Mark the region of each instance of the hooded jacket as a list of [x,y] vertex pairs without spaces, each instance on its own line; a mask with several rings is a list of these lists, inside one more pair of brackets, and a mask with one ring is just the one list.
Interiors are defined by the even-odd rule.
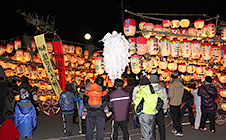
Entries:
[[37,121],[36,118],[36,113],[35,109],[30,100],[21,100],[19,101],[18,101],[15,107],[15,111],[14,118],[15,127],[18,128],[19,132],[19,135],[23,137],[27,136],[31,136],[33,133],[33,128],[37,127],[36,126]]
[[216,104],[214,99],[218,96],[217,91],[214,85],[210,84],[205,84],[201,86],[198,90],[198,96],[202,97],[201,98],[201,109],[203,113],[214,113],[216,110]]
[[60,98],[59,98],[58,102],[61,106],[62,113],[65,114],[73,114],[74,110],[74,100],[75,96],[74,93],[67,91],[65,91],[60,94]]
[[174,106],[178,106],[181,105],[182,101],[183,94],[184,92],[184,87],[182,83],[182,80],[180,78],[176,78],[174,79],[169,83],[169,87],[168,96],[170,100],[170,103],[169,104]]
[[101,98],[102,97],[106,95],[107,95],[108,91],[109,90],[102,91],[102,87],[100,86],[96,83],[92,83],[88,89],[89,90],[85,90],[85,95],[89,97],[88,102],[90,105],[100,105],[102,103]]

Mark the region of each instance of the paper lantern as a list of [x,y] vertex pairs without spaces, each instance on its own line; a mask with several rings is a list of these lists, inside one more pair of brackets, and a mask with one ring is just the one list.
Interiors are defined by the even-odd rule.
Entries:
[[168,68],[170,71],[174,71],[177,70],[177,63],[174,61],[172,61],[168,63]]
[[30,66],[27,66],[25,69],[25,75],[29,76],[31,74],[32,70]]
[[222,97],[226,97],[226,89],[222,89],[218,92],[220,92],[220,96]]
[[172,20],[171,23],[171,28],[179,28],[180,24],[180,21],[178,20]]
[[163,70],[167,69],[168,65],[168,63],[165,59],[164,57],[163,60],[159,62],[159,67],[162,71]]
[[169,56],[170,54],[170,40],[168,38],[164,37],[163,38],[159,40],[159,44],[160,54],[163,56]]
[[[32,40],[31,43],[31,47],[33,51],[34,53],[37,47],[36,44],[34,40]],[[30,49],[30,48],[30,46],[28,50],[32,51]]]
[[207,25],[207,36],[210,37],[214,37],[215,35],[215,24],[211,23]]
[[205,76],[209,76],[212,77],[213,75],[213,69],[211,68],[206,68],[205,75]]
[[34,57],[34,62],[37,63],[41,63],[41,59],[37,56]]
[[201,44],[201,52],[203,60],[210,60],[211,58],[211,44],[209,42],[205,42]]
[[145,30],[148,31],[153,31],[154,29],[154,24],[150,23],[145,23],[143,27],[144,32],[142,33],[143,37],[147,39],[150,38],[151,35],[155,35],[154,34],[153,32],[145,32]]
[[179,57],[181,54],[181,44],[179,40],[178,39],[174,39],[170,41],[171,55],[173,57]]
[[143,21],[139,23],[139,29],[142,30],[143,30],[143,27],[146,22],[144,21]]
[[186,40],[182,40],[184,41],[181,41],[181,48],[182,56],[185,58],[189,58],[191,54],[191,45],[190,41]]
[[87,59],[89,58],[89,52],[87,48],[84,52],[84,58]]
[[93,55],[94,60],[96,57],[100,55],[100,53],[98,52],[94,52]]
[[134,36],[136,31],[136,21],[133,19],[126,19],[124,22],[123,31],[124,29],[124,34],[127,36]]
[[63,44],[62,48],[63,46],[63,53],[66,54],[68,49],[68,45],[67,44]]
[[46,44],[48,53],[49,52],[52,52],[53,50],[53,46],[52,42],[48,41]]
[[221,33],[221,38],[222,40],[226,40],[226,27],[223,27]]
[[226,103],[224,101],[221,105],[222,110],[226,111]]
[[181,63],[183,64],[179,64],[178,67],[178,71],[182,73],[185,73],[186,71],[186,67],[187,67],[185,63]]
[[198,29],[204,28],[203,27],[205,23],[202,19],[199,19],[194,22],[194,26],[197,30]]
[[215,63],[216,63],[220,62],[221,58],[221,47],[214,45],[211,47],[211,60]]
[[147,41],[144,37],[140,36],[136,38],[137,46],[137,54],[139,55],[143,55],[147,53],[148,52],[147,45]]
[[189,74],[193,74],[194,73],[196,69],[195,65],[190,65],[190,63],[187,67],[187,71]]
[[24,52],[24,61],[29,62],[31,59],[30,51],[26,50]]
[[36,68],[32,68],[31,75],[31,79],[36,79],[37,77],[37,75],[38,73]]
[[190,20],[188,19],[181,19],[180,22],[180,26],[183,28],[187,28],[190,24]]
[[191,55],[193,59],[199,59],[200,57],[201,52],[200,54],[201,45],[200,41],[196,40],[193,40],[191,43],[191,54],[193,55]]
[[8,43],[6,49],[7,54],[8,53],[12,53],[13,49],[13,44],[12,43]]
[[222,63],[225,68],[226,66],[226,46],[222,46],[221,48],[222,54]]
[[218,78],[221,83],[226,83],[226,75],[220,75],[219,78]]
[[75,52],[75,46],[73,45],[69,45],[68,48],[69,51],[67,51],[71,54],[74,54]]
[[205,24],[201,30],[201,36],[203,37],[207,37],[207,25],[206,26]]
[[196,73],[200,75],[204,75],[205,73],[205,67],[201,65],[197,65],[196,68]]
[[164,26],[162,27],[167,27],[167,28],[171,26],[171,21],[169,20],[163,20],[162,25]]
[[[162,32],[163,30],[163,26],[158,24],[154,25],[154,31],[157,31]],[[155,37],[156,35],[156,38],[161,39],[162,35],[163,34],[156,33]]]
[[132,37],[130,37],[128,38],[129,44],[129,54],[131,55],[135,53],[136,51],[136,47],[135,42],[136,38]]
[[76,46],[75,50],[76,54],[81,55],[82,53],[82,47],[80,46]]
[[149,54],[152,55],[157,55],[159,51],[158,40],[158,39],[154,37],[150,37],[147,41],[147,49]]
[[79,65],[83,65],[85,61],[86,60],[82,57],[78,57],[78,63]]
[[24,58],[24,55],[22,49],[19,49],[17,50],[15,56],[16,54],[16,59],[17,61],[21,61],[22,62]]
[[100,57],[96,57],[95,60],[95,72],[99,74],[103,74],[104,72],[104,67],[103,58],[101,55]]
[[0,55],[3,55],[5,53],[6,49],[6,47],[1,45],[0,46]]
[[18,95],[15,95],[15,100],[18,101],[20,100],[20,94],[16,94]]
[[[192,36],[196,36],[197,35],[197,31],[194,27],[190,27],[188,30],[188,35]],[[190,40],[194,39],[194,37],[189,37],[189,41]]]
[[15,50],[19,49],[20,47],[21,49],[21,41],[19,40],[15,40],[14,43]]
[[141,70],[141,66],[140,62],[139,57],[138,55],[132,55],[130,59],[131,63],[131,69],[134,74],[138,74]]

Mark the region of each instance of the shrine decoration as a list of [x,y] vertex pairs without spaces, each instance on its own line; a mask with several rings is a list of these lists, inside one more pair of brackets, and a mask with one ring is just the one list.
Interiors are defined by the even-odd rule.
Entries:
[[215,36],[215,24],[211,23],[207,25],[207,36],[212,38],[213,37]]
[[222,65],[226,68],[226,46],[222,46],[221,48],[222,54],[222,62],[221,60]]
[[25,62],[29,62],[31,59],[30,51],[29,50],[25,50],[24,53],[24,60]]
[[163,27],[168,28],[171,26],[171,21],[169,20],[163,20],[162,23]]
[[[154,31],[157,31],[162,32],[163,30],[163,26],[158,24],[154,25]],[[155,36],[158,40],[162,38],[162,34],[156,34]]]
[[12,53],[14,46],[15,45],[11,43],[7,43],[6,52],[10,54]]
[[100,57],[96,57],[95,60],[95,72],[98,74],[103,74],[104,72],[104,68],[103,57],[99,56]]
[[147,41],[144,37],[140,36],[136,38],[137,46],[137,54],[139,55],[143,55],[147,53],[148,51],[147,45]]
[[84,58],[87,60],[89,57],[89,50],[87,48],[84,52]]
[[123,28],[124,32],[125,35],[128,36],[134,36],[136,31],[136,21],[133,19],[126,19],[124,22]]
[[82,47],[80,46],[76,46],[75,51],[75,52],[77,55],[81,55],[82,53]]
[[195,28],[197,29],[196,36],[201,36],[202,33],[201,30],[203,27],[205,23],[202,19],[199,19],[195,21],[194,24]]
[[0,56],[4,54],[6,50],[6,47],[2,45],[0,45]]
[[75,53],[75,46],[73,45],[69,45],[68,48],[68,53],[73,54]]
[[134,74],[136,74],[140,73],[141,69],[140,58],[139,60],[139,55],[132,55],[130,59],[131,65],[131,69]]
[[201,45],[200,41],[199,41],[195,39],[192,41],[191,42],[191,55],[192,53],[191,57],[194,59],[199,59],[200,57],[200,53],[201,55],[200,51],[201,49]]
[[223,27],[221,33],[221,38],[222,40],[226,40],[226,27]]
[[169,56],[170,54],[170,40],[164,36],[163,35],[162,39],[159,40],[159,46],[160,54],[164,57],[165,56]]
[[14,47],[16,51],[18,49],[21,48],[21,41],[19,40],[15,40],[14,43]]
[[179,40],[175,38],[176,39],[171,40],[170,42],[171,56],[174,57],[179,57],[181,54],[181,44]]
[[129,37],[128,39],[130,48],[129,46],[129,54],[132,55],[135,53],[136,53],[136,46],[135,42],[136,38],[132,37]]
[[205,42],[201,44],[201,52],[203,60],[210,60],[211,58],[211,43],[205,41]]
[[147,22],[143,21],[139,23],[139,29],[142,30],[143,30],[144,26],[144,24],[147,24],[145,23]]
[[191,54],[191,42],[187,40],[183,39],[185,40],[181,41],[181,49],[182,57],[187,58],[189,58]]
[[154,24],[152,23],[145,23],[143,26],[143,31],[145,32],[142,32],[143,37],[147,39],[150,38],[151,35],[155,35],[154,34],[153,32],[147,32],[149,31],[153,31],[154,29]]
[[211,48],[211,60],[215,63],[216,63],[220,62],[221,58],[221,47],[216,45],[215,43]]
[[[151,55],[157,55],[159,51],[158,40],[158,39],[152,36],[153,37],[151,37],[148,39],[146,45],[147,43],[147,52]],[[145,52],[141,53],[143,54],[147,53]],[[140,56],[140,53],[136,53],[139,54]]]
[[171,28],[179,28],[180,24],[180,21],[175,19],[176,20],[172,20],[171,23]]
[[226,89],[222,89],[218,92],[220,92],[220,96],[222,97],[226,97]]

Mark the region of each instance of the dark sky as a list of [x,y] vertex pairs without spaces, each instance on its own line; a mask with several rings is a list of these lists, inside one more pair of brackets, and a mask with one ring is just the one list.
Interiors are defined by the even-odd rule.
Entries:
[[[97,42],[108,32],[115,30],[122,33],[122,24],[121,17],[120,0],[62,0],[58,1],[58,0],[53,1],[47,0],[45,1],[30,1],[26,3],[18,1],[19,2],[8,2],[8,4],[2,5],[1,3],[0,12],[0,40],[5,39],[9,39],[13,37],[20,36],[26,33],[33,36],[36,30],[32,25],[27,25],[25,20],[15,11],[19,9],[25,12],[38,12],[39,16],[44,16],[45,18],[48,13],[51,16],[56,16],[56,24],[54,27],[58,29],[57,34],[64,40],[85,43],[85,41],[83,37],[86,32],[88,32],[92,35],[94,44],[100,45]],[[219,14],[222,20],[226,19],[226,15],[225,11],[224,4],[217,1],[215,1],[212,3],[208,3],[200,1],[184,1],[182,0],[178,1],[154,0],[124,0],[124,5],[126,9],[136,12],[167,13],[203,13],[212,16]],[[178,19],[185,18],[187,17],[167,17],[170,19]],[[137,24],[140,19],[136,18]],[[125,18],[129,15],[125,14]],[[201,17],[194,17],[197,18],[203,18]],[[166,18],[165,16],[160,18]],[[156,21],[150,21],[154,23]]]

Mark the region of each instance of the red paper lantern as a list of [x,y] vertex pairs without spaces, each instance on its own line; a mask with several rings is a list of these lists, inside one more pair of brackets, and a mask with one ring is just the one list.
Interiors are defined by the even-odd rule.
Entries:
[[194,24],[194,25],[196,29],[200,29],[203,28],[203,27],[205,23],[202,19],[199,19],[195,21]]
[[162,27],[167,27],[167,28],[171,26],[171,21],[169,20],[163,20],[162,25],[164,26]]
[[140,36],[136,38],[137,46],[137,54],[139,55],[143,55],[147,53],[148,52],[147,45],[147,41],[144,37]]
[[134,36],[136,31],[136,21],[133,19],[126,19],[124,22],[124,27],[123,25],[124,30],[124,34],[127,36]]

